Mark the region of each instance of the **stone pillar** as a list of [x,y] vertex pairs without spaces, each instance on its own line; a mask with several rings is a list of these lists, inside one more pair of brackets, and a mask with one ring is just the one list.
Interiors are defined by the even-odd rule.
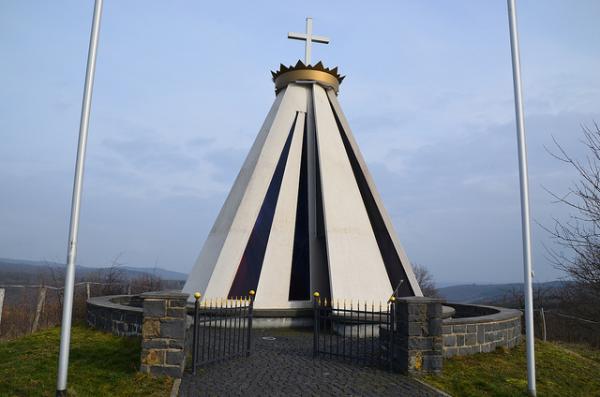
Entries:
[[185,366],[185,338],[187,314],[186,305],[189,294],[176,291],[160,291],[140,294],[143,302],[142,346],[140,371],[146,373],[154,375],[165,375],[178,378],[182,377]]
[[423,297],[402,297],[396,299],[396,311],[395,320],[397,325],[395,353],[396,367],[403,372],[415,374],[441,373],[443,362],[442,308],[443,299]]

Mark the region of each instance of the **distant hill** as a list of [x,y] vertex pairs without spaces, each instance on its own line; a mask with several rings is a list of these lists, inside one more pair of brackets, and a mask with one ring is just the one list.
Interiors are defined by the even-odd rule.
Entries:
[[187,274],[182,273],[161,268],[157,267],[156,268],[144,267],[137,267],[123,266],[122,268],[128,271],[135,273],[140,273],[138,272],[147,273],[159,277],[166,280],[176,280],[183,281],[187,280]]
[[[472,284],[456,285],[440,288],[438,290],[439,294],[449,302],[464,303],[485,303],[502,301],[504,297],[508,296],[514,291],[523,291],[523,283],[508,283],[506,284]],[[551,281],[553,282],[537,283],[534,284],[534,289],[539,288],[560,288],[567,282],[561,281]]]
[[[65,264],[49,261],[36,261],[4,258],[0,258],[0,284],[32,284],[64,277],[64,272]],[[187,279],[187,275],[179,272],[158,268],[150,268],[148,267],[140,268],[128,266],[119,266],[123,279],[133,279],[145,275],[152,275],[167,280],[183,281]],[[107,273],[109,268],[76,266],[76,279],[82,279],[94,275],[102,275]]]

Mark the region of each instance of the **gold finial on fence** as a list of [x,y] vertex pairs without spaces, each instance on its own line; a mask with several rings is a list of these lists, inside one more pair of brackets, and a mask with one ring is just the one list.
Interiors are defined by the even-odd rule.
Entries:
[[388,301],[388,303],[392,303],[395,302],[396,299],[395,296],[391,296]]
[[321,304],[320,293],[317,291],[316,290],[313,294],[314,300],[320,307]]
[[201,297],[202,296],[201,293],[197,292],[195,292],[194,295],[195,300],[198,301]]
[[249,293],[250,296],[253,297],[254,297],[255,293],[256,293],[255,290],[250,290]]

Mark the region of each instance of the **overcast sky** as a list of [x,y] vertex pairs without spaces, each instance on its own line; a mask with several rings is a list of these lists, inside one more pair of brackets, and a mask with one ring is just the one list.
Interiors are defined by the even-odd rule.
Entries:
[[[314,44],[313,58],[346,74],[338,96],[411,261],[427,266],[439,282],[506,282],[522,280],[522,265],[518,170],[506,1],[379,1],[227,2],[106,0],[102,24],[90,130],[79,243],[78,263],[89,266],[104,266],[121,252],[121,261],[133,266],[156,266],[188,273],[273,100],[274,92],[269,71],[304,57],[303,43],[286,39],[288,31],[304,31],[305,16],[314,17],[314,33],[331,37],[331,45]],[[0,7],[0,257],[65,261],[71,196],[84,75],[94,1],[3,1]],[[533,218],[550,227],[552,217],[567,218],[568,210],[554,203],[543,187],[563,194],[575,176],[569,168],[550,157],[543,147],[552,145],[552,135],[576,156],[583,156],[580,125],[600,121],[600,27],[600,1],[529,1],[518,1]],[[543,246],[552,244],[546,232],[533,224],[534,264],[537,281],[552,280],[562,276],[547,260]]]

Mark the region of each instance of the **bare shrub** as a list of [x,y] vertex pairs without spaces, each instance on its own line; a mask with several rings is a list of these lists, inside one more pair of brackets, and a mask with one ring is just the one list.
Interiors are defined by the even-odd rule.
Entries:
[[425,266],[418,264],[413,264],[413,269],[415,276],[424,296],[429,297],[439,297],[438,291],[435,285],[435,282],[433,276]]

